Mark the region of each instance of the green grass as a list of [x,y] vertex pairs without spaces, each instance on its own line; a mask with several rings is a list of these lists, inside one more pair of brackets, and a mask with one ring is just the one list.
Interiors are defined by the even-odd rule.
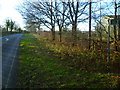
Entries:
[[7,33],[5,34],[1,34],[0,37],[11,35],[13,34]]
[[9,32],[2,32],[0,35],[0,37],[11,35],[16,34],[18,34],[18,32],[11,32],[13,33]]
[[36,37],[31,34],[23,34],[22,37]]
[[[117,88],[118,86],[117,81],[112,78],[112,76],[116,76],[112,73],[108,73],[90,72],[83,70],[78,70],[73,67],[66,64],[66,62],[69,62],[69,59],[64,57],[61,59],[60,57],[52,55],[54,53],[46,47],[46,43],[37,39],[25,39],[21,41],[20,46],[20,57],[19,55],[20,62],[20,66],[19,71],[20,71],[19,75],[19,79],[18,84],[20,87],[27,88],[51,88],[49,87],[56,88]],[[28,34],[27,34],[23,36],[29,36]],[[31,36],[33,35],[29,35]]]

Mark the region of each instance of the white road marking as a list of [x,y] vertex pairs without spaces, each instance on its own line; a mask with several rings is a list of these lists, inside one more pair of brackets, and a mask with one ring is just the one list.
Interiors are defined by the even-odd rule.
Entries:
[[10,39],[6,38],[5,37],[6,41],[7,41]]

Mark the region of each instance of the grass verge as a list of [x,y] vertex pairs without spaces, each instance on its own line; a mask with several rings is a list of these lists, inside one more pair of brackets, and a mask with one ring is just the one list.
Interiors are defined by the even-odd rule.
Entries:
[[115,88],[119,87],[119,82],[118,84],[119,76],[116,75],[112,73],[108,73],[92,72],[86,70],[82,70],[78,69],[78,70],[71,66],[66,63],[67,62],[69,62],[70,57],[64,57],[62,58],[58,56],[57,57],[50,48],[46,47],[46,42],[43,42],[43,40],[33,39],[25,39],[21,41],[20,46],[20,57],[19,55],[20,60],[19,77],[18,85],[21,87],[28,88]]
[[7,34],[1,34],[0,37],[11,35],[13,34],[9,34],[5,33]]
[[22,37],[36,37],[31,34],[23,34]]

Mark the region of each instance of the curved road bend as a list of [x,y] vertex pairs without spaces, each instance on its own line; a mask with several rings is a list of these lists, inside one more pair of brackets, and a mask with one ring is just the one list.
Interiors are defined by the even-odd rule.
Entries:
[[17,80],[16,76],[17,78],[17,68],[19,64],[18,63],[18,57],[17,59],[19,45],[21,38],[22,34],[13,34],[15,35],[4,36],[2,39],[2,88],[17,88],[16,82]]

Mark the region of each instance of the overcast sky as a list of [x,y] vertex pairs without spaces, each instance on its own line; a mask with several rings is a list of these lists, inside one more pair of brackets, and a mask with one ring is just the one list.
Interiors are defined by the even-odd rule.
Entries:
[[24,23],[22,17],[18,11],[17,12],[16,8],[21,2],[22,4],[22,0],[0,0],[0,25],[4,25],[5,24],[5,20],[8,18],[13,19],[11,20],[16,21],[17,24],[23,28],[24,27]]

